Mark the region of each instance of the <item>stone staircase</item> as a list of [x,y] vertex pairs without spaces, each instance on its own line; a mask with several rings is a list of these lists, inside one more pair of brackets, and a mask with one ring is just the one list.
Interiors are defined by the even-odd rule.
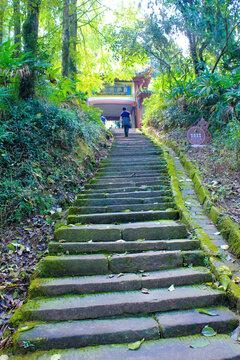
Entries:
[[[24,353],[34,352],[25,356],[28,359],[50,359],[57,353],[60,359],[116,359],[207,360],[240,359],[240,346],[227,335],[238,326],[238,317],[227,307],[227,298],[223,292],[210,286],[212,274],[205,266],[205,257],[197,241],[178,220],[179,215],[172,198],[170,182],[162,151],[147,138],[140,134],[132,132],[128,138],[124,138],[122,133],[116,131],[114,144],[108,158],[104,161],[95,178],[87,187],[85,192],[79,196],[69,211],[68,226],[59,228],[55,233],[55,241],[48,244],[50,255],[40,262],[35,278],[31,283],[28,302],[13,316],[12,323],[20,321],[21,325],[14,338],[14,350],[17,355],[13,359],[25,359]],[[218,333],[215,337],[207,338],[201,335],[202,328],[208,324]],[[143,339],[143,343],[139,349],[134,351],[128,350],[127,344]],[[215,314],[210,317],[205,311]]]

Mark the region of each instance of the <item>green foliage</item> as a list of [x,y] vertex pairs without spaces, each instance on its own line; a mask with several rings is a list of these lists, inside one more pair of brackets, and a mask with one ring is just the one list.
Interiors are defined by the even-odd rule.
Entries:
[[[20,220],[35,213],[43,213],[68,191],[77,192],[79,188],[85,166],[91,171],[95,163],[95,159],[89,150],[100,146],[101,142],[104,142],[105,132],[99,119],[98,113],[92,110],[88,111],[76,106],[75,112],[67,109],[60,109],[55,105],[39,100],[18,101],[14,100],[8,100],[8,106],[5,112],[5,117],[0,119],[0,175],[1,179],[0,202],[0,223],[11,222]],[[85,143],[86,153],[82,154],[78,146],[80,138]],[[89,161],[84,165],[81,161],[85,158]]]

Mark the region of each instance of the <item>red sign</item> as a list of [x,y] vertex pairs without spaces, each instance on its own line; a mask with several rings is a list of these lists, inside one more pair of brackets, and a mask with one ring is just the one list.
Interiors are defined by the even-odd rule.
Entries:
[[187,135],[188,141],[193,145],[201,145],[205,140],[205,133],[203,129],[201,127],[197,126],[193,126],[188,130]]

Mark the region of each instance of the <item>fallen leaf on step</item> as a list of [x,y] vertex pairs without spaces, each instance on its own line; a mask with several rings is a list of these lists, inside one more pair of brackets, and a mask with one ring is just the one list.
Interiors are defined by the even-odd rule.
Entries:
[[67,241],[63,239],[58,241],[60,242],[58,243],[63,243]]
[[88,243],[92,243],[94,241],[90,240],[89,239]]
[[125,243],[126,241],[121,239],[119,240],[117,240],[116,243]]
[[236,262],[236,259],[234,259],[233,258],[232,263]]
[[172,292],[172,291],[176,290],[175,289],[174,285],[171,285],[168,289],[168,291]]
[[201,309],[196,310],[200,313],[210,316],[218,316],[218,314],[217,314],[213,311],[212,311]]
[[145,288],[143,288],[142,287],[141,292],[145,294],[149,294],[149,290]]
[[222,233],[220,232],[215,232],[214,235],[220,235]]
[[56,354],[52,356],[50,360],[57,360],[61,359],[61,355],[60,354]]
[[190,348],[201,348],[209,345],[209,342],[205,341],[198,341],[196,342],[195,342],[191,344],[190,343]]
[[240,283],[240,278],[238,277],[236,277],[232,280],[236,283]]
[[144,273],[144,270],[139,270],[140,273]]
[[111,274],[107,277],[112,278],[116,275],[112,274]]
[[35,325],[31,325],[27,326],[24,326],[20,328],[20,331],[26,331],[31,329],[35,327]]
[[117,278],[124,276],[124,274],[123,273],[119,273],[117,276]]
[[220,249],[227,250],[229,249],[229,245],[221,245],[220,247],[222,248]]
[[146,277],[150,275],[149,273],[142,273],[142,277]]
[[207,337],[212,337],[216,335],[217,333],[215,330],[207,325],[202,329],[202,335],[206,336]]
[[145,340],[143,337],[143,339],[134,343],[129,344],[128,346],[128,350],[135,350],[139,349],[141,345],[144,341]]

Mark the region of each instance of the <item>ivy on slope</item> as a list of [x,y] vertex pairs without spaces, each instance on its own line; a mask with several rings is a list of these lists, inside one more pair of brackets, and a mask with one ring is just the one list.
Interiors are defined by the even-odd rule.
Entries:
[[77,107],[73,110],[66,104],[67,109],[62,109],[50,103],[39,100],[30,100],[26,101],[8,100],[0,119],[0,176],[1,180],[0,195],[0,223],[6,224],[22,220],[34,214],[41,214],[58,203],[62,207],[67,206],[69,195],[78,192],[86,176],[91,176],[92,171],[96,167],[97,155],[102,147],[105,146],[107,133],[103,128],[97,112]]

